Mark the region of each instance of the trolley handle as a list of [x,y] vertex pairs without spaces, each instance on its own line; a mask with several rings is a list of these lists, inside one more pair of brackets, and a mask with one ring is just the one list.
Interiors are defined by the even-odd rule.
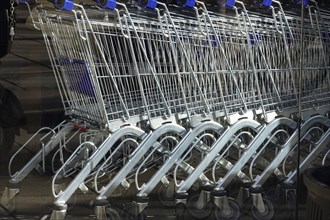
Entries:
[[207,24],[207,10],[205,6],[206,5],[201,2],[196,1],[198,2],[195,3],[199,3],[195,5],[198,6],[202,6],[200,7],[194,7],[194,8],[196,15],[196,16],[201,33],[206,36],[207,34],[208,36],[208,33],[204,31],[203,32],[201,18],[203,18],[205,25],[204,23],[206,31],[208,27]]
[[[81,5],[77,4],[74,3],[74,0],[54,0],[54,7],[60,10],[64,10],[73,12],[74,15],[77,22],[77,27],[79,31],[79,35],[83,40],[87,40],[87,34],[84,35],[82,32],[86,32],[87,27],[86,29],[85,15],[84,9]],[[75,6],[81,9],[81,11],[75,11],[74,8]],[[83,27],[82,28],[80,22],[77,21],[82,20]],[[86,31],[83,31],[84,30]]]
[[[161,12],[160,8],[157,8],[157,4],[159,6],[163,6],[163,4],[162,3],[158,3],[157,0],[138,0],[137,2],[140,7],[148,9],[155,10],[157,14],[157,18],[159,19],[159,23],[163,34],[167,39],[170,35],[170,31],[168,27],[170,26],[169,23],[169,19],[168,19],[170,15],[169,16],[168,12],[164,6],[163,14],[161,14]],[[167,28],[163,27],[166,26]],[[166,25],[163,24],[165,23]]]
[[[41,22],[37,22],[34,18],[33,13],[30,6],[29,2],[25,0],[19,0],[19,4],[26,4],[29,13],[32,21],[33,26],[36,30],[40,31],[42,29],[39,27],[37,27],[37,23],[38,24]],[[41,10],[42,5],[38,3],[38,1],[36,0],[34,1],[38,4],[37,5],[35,9],[36,11],[37,9]]]
[[[130,38],[130,33],[128,21],[128,16],[125,14],[129,13],[126,8],[125,6],[125,10],[121,16],[120,12],[122,12],[117,9],[115,9],[116,12],[119,19],[118,20],[122,34],[125,38]],[[125,33],[125,28],[125,26],[127,30]],[[124,21],[124,26],[123,24]]]
[[73,0],[55,0],[54,3],[54,5],[57,9],[62,10],[73,11],[74,7],[74,5],[75,5]]
[[318,9],[317,6],[308,5],[308,9],[310,21],[311,27],[313,31],[318,32],[318,27],[315,27],[314,22],[313,14],[315,17],[316,25],[318,25],[317,16]]
[[[275,25],[274,23],[276,31],[281,35],[282,35],[282,31],[280,31],[280,29],[278,27],[278,23],[276,17],[278,13],[276,13],[275,8],[272,4],[273,4],[273,0],[263,0],[263,1],[260,5],[260,6],[264,6],[269,8],[271,9],[274,21]],[[280,6],[281,8],[281,5],[282,4],[278,3]],[[275,0],[274,3],[276,2],[277,3]]]
[[[284,19],[285,23],[289,29],[290,38],[292,39],[294,38],[292,32],[290,28],[282,6],[281,2],[280,2],[276,0],[265,0],[260,4],[263,6],[269,7],[272,11],[273,17],[275,23],[275,27],[277,32],[282,35],[284,34],[278,27],[278,23],[276,18],[276,14],[282,15]],[[279,9],[279,11],[277,14],[275,11],[275,7],[272,5],[277,4]],[[281,25],[283,31],[283,24],[281,19]]]
[[[195,12],[199,28],[202,35],[206,36],[207,34],[207,32],[203,31],[201,17],[204,22],[205,29],[207,29],[207,10],[203,2],[201,2],[194,0],[184,0],[186,1],[181,0],[177,0],[177,4],[180,6],[188,8],[192,8]],[[200,6],[202,7],[197,7]]]
[[78,30],[79,35],[82,39],[86,41],[87,39],[87,34],[84,35],[83,32],[83,30],[80,24],[80,22],[78,22],[79,19],[83,20],[82,21],[83,27],[84,25],[84,30],[86,30],[85,21],[84,17],[81,11],[72,11],[74,14],[76,21],[77,19],[77,27],[79,31]]
[[[127,34],[124,30],[124,26],[128,29],[129,27],[128,24],[128,20],[126,14],[128,14],[129,13],[127,9],[125,4],[119,3],[118,4],[116,0],[97,0],[97,3],[99,7],[106,9],[114,10],[116,12],[118,19],[118,20],[122,34],[125,38],[130,38],[129,29],[127,32]],[[118,5],[123,7],[124,9],[125,10],[121,10],[117,9],[117,7]],[[124,25],[122,24],[124,23]]]
[[244,31],[243,30],[240,19],[239,14],[238,8],[236,7],[236,3],[242,5],[244,13],[246,12],[246,9],[244,3],[239,1],[233,0],[227,0],[225,5],[230,8],[232,8],[235,12],[237,16],[236,15],[237,19],[237,23],[241,33],[244,35],[246,35],[248,34]]
[[[117,1],[115,0],[97,0],[100,7],[109,9],[114,10],[115,10],[119,19],[118,21],[120,25],[122,34],[126,38],[130,38],[130,34],[128,22],[130,16],[125,4],[115,2]],[[148,8],[151,9],[155,9],[157,5],[157,0],[138,0],[137,2],[140,7]],[[116,7],[118,5],[119,5],[123,7],[125,9],[123,11],[119,11]],[[125,33],[124,28],[124,26],[127,28],[127,33]],[[128,16],[125,15],[128,14]]]

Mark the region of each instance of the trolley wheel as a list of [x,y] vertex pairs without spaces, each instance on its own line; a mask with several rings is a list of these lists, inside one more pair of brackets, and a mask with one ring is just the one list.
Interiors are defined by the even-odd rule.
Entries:
[[51,216],[51,214],[47,214],[43,215],[40,219],[41,220],[49,220]]
[[147,219],[147,216],[142,212],[143,213],[139,213],[136,217],[135,219],[138,220],[143,220]]
[[12,209],[9,209],[5,207],[0,204],[0,217],[7,217],[11,216],[14,212],[16,210]]
[[121,219],[126,220],[135,220],[134,211],[134,205],[132,202],[130,203],[125,204],[120,213]]
[[198,203],[198,199],[200,194],[194,194],[187,202],[187,210],[190,216],[191,216],[197,219],[207,219],[212,213],[212,202],[207,203],[203,208],[199,208],[197,204]]
[[179,220],[184,220],[186,211],[186,205],[183,203],[179,203],[177,204],[176,205],[175,209],[176,219]]
[[238,220],[240,217],[240,208],[238,203],[232,198],[228,198],[229,207],[230,207],[229,213],[224,213],[223,210],[219,209],[216,205],[216,207],[214,211],[214,216],[216,220]]
[[134,203],[130,202],[132,203],[125,204],[123,208],[120,213],[120,218],[118,219],[127,220],[143,220],[147,218],[144,212],[140,213],[136,216],[135,213],[134,207]]
[[265,206],[265,210],[264,212],[260,212],[253,204],[251,207],[251,214],[253,218],[253,219],[260,220],[269,220],[273,219],[273,218],[275,214],[274,206],[273,205],[270,201],[270,200],[264,198],[263,201]]
[[169,187],[166,187],[166,186],[162,184],[159,189],[158,196],[158,200],[159,198],[160,203],[166,207],[173,207],[174,205],[174,193],[173,195],[170,191],[169,193]]
[[283,203],[283,212],[287,213],[286,214],[284,219],[294,219],[295,212],[296,198],[297,200],[295,192],[291,191],[289,191],[288,193],[287,191],[286,199]]
[[113,208],[107,207],[106,210],[106,215],[108,220],[121,220],[121,217],[118,212],[114,209]]
[[295,210],[296,200],[297,199],[296,196],[295,192],[291,191],[290,190],[287,194],[286,203],[286,209],[289,211],[293,211]]

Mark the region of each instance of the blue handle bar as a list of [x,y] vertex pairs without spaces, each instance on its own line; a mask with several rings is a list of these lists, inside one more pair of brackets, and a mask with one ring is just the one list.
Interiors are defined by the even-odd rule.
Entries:
[[196,1],[197,0],[188,0],[183,4],[182,5],[183,7],[187,7],[191,8],[195,7]]
[[74,3],[73,0],[55,0],[54,3],[55,7],[61,10],[65,10],[72,11],[74,7]]
[[98,5],[103,8],[112,9],[112,10],[116,8],[116,0],[97,0]]
[[231,8],[235,6],[236,0],[227,0],[226,2],[226,6]]
[[262,3],[263,7],[264,6],[270,7],[272,4],[272,0],[264,0]]

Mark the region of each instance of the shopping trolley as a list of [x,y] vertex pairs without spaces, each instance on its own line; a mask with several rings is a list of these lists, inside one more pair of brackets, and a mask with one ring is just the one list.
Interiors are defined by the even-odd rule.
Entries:
[[[51,214],[50,219],[64,219],[68,202],[78,188],[86,192],[88,184],[93,187],[97,195],[95,205],[97,219],[106,219],[110,216],[118,216],[114,209],[109,209],[112,195],[120,186],[129,189],[133,181],[138,191],[132,214],[141,218],[148,204],[148,196],[160,183],[175,196],[177,215],[181,217],[186,206],[190,215],[197,218],[208,218],[213,212],[216,219],[226,218],[239,219],[240,207],[251,198],[251,213],[255,219],[273,218],[274,210],[270,201],[261,194],[261,187],[272,174],[290,184],[296,177],[296,167],[288,166],[290,159],[296,155],[297,143],[302,142],[309,146],[305,158],[299,167],[304,170],[322,155],[323,164],[330,152],[326,151],[329,140],[328,119],[324,116],[313,116],[315,110],[324,115],[329,111],[329,81],[327,52],[329,47],[328,16],[317,8],[315,2],[308,8],[309,16],[302,23],[295,13],[285,12],[278,1],[263,1],[263,5],[269,10],[270,14],[249,12],[243,2],[229,0],[226,5],[234,10],[232,16],[209,10],[203,2],[189,1],[170,4],[154,1],[121,3],[114,1],[83,2],[79,4],[68,1],[55,1],[55,7],[38,6],[34,10],[34,25],[42,31],[66,114],[69,119],[51,132],[46,143],[28,166],[13,176],[12,183],[19,183],[50,151],[55,149],[53,168],[55,174],[51,185],[56,207]],[[241,189],[236,200],[227,196],[226,189],[238,178],[246,187]],[[13,187],[5,190],[4,204],[9,204],[18,191]],[[300,129],[295,120],[295,112],[303,111],[304,122]],[[73,140],[77,136],[81,136],[71,149],[68,141],[61,142],[63,138]],[[192,196],[188,190],[197,183],[201,190]],[[68,176],[74,177],[66,188],[61,182]],[[303,54],[306,61],[301,73],[300,59]],[[143,172],[151,170],[152,175],[147,177],[143,176]],[[305,27],[305,36],[301,38],[301,26]],[[302,131],[304,136],[298,140],[298,129]],[[304,50],[299,49],[301,40],[304,45]],[[64,151],[68,152],[68,156],[64,158]]]

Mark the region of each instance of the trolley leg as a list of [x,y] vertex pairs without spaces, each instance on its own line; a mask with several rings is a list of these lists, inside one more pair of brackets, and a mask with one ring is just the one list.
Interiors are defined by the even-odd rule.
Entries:
[[251,213],[253,218],[253,219],[260,220],[272,220],[275,214],[275,210],[273,205],[270,200],[267,199],[262,197],[263,190],[261,186],[255,186],[250,188],[250,195],[252,199]]
[[236,200],[238,203],[240,207],[244,207],[244,206],[248,199],[250,195],[249,190],[250,186],[251,188],[252,182],[247,181],[249,182],[243,182],[242,185],[239,190],[238,195],[236,199]]
[[4,208],[0,207],[0,214],[7,215],[15,211],[16,207],[16,196],[19,194],[20,190],[19,185],[16,183],[9,183],[9,185],[5,187],[3,194],[3,195],[0,202],[1,204]]
[[218,189],[220,190],[215,190],[212,192],[214,204],[215,204],[214,215],[214,219],[217,220],[224,220],[228,219],[233,220],[238,220],[240,217],[240,208],[237,202],[232,198],[227,197],[226,192],[224,189]]
[[208,219],[211,215],[212,211],[212,207],[213,205],[211,201],[211,193],[213,188],[209,185],[205,186],[203,186],[201,192],[190,197],[187,202],[187,210],[190,216],[194,217],[196,219]]
[[[115,132],[111,135],[106,138],[101,145],[92,155],[88,160],[89,161],[83,168],[75,177],[56,199],[54,203],[56,207],[57,206],[62,206],[67,203],[67,202],[79,187],[85,180],[109,151],[116,142],[118,140],[125,135],[134,135],[143,139],[145,134],[144,132],[136,127],[131,126],[127,126],[120,129]],[[57,210],[53,210],[54,216],[59,212]]]
[[44,156],[48,155],[59,143],[61,139],[69,133],[73,128],[73,124],[69,123],[66,125],[59,131],[56,134],[44,147],[44,148],[37,152],[33,158],[22,168],[9,180],[9,184],[5,189],[0,201],[0,204],[5,207],[8,211],[12,212],[15,211],[15,198],[18,194],[20,190],[19,185],[19,184],[37,165],[43,160]]
[[105,220],[107,219],[106,210],[106,209],[109,205],[109,203],[105,198],[101,197],[97,197],[95,203],[95,214],[97,219],[100,220]]
[[176,219],[179,220],[184,220],[185,218],[186,211],[187,207],[186,208],[188,195],[187,193],[176,193],[176,198],[175,202],[176,204],[175,209]]
[[67,209],[67,205],[65,204],[56,204],[54,208],[52,213],[50,217],[50,220],[64,220],[64,219],[66,215]]
[[283,206],[283,212],[284,210],[286,214],[287,212],[287,217],[288,219],[292,219],[294,215],[296,202],[296,186],[294,182],[288,182],[290,183],[284,182],[280,185],[281,192],[280,190],[280,202]]
[[148,203],[149,199],[147,196],[138,196],[136,201],[134,201],[135,211],[135,215],[136,219],[140,220],[145,219],[145,215],[144,212],[147,207],[148,207]]

